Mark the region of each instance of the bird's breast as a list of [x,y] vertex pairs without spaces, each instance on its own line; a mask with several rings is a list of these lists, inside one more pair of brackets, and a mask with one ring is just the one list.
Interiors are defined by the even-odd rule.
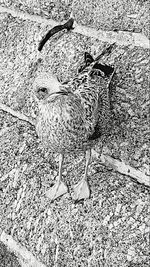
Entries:
[[62,101],[62,99],[58,99],[56,102],[41,106],[39,114],[37,121],[36,130],[38,135],[44,144],[45,146],[49,147],[52,151],[60,153],[62,151],[66,151],[73,150],[80,147],[86,138],[86,129],[84,120],[81,107],[78,106],[81,104],[76,102],[71,99],[66,99],[66,101]]

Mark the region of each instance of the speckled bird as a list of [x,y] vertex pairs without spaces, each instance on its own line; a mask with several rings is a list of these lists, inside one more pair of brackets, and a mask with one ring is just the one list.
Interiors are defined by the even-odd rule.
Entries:
[[85,173],[81,181],[73,187],[74,192],[72,196],[74,200],[78,200],[90,197],[90,192],[87,177],[88,168],[91,156],[91,149],[97,140],[106,130],[109,124],[110,120],[109,84],[113,74],[114,70],[111,66],[104,66],[94,61],[91,55],[85,52],[85,65],[80,69],[80,73],[73,79],[62,84],[53,75],[43,74],[36,78],[34,85],[35,91],[35,95],[39,108],[39,114],[37,118],[36,129],[37,133],[43,144],[53,152],[59,153],[59,174],[58,179],[54,185],[46,194],[51,200],[53,200],[69,191],[66,185],[62,180],[62,168],[65,154],[80,150],[85,151],[86,159]]

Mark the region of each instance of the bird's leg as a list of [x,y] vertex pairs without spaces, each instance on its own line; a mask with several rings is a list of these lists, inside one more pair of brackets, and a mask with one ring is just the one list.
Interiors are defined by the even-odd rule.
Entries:
[[73,196],[72,196],[74,200],[79,200],[87,198],[91,197],[90,196],[90,191],[87,179],[88,167],[90,162],[91,156],[91,149],[88,149],[86,152],[86,163],[84,176],[80,182],[74,186],[74,191]]
[[68,192],[68,188],[67,187],[62,181],[62,167],[64,159],[64,155],[62,154],[60,154],[59,157],[59,174],[57,182],[53,185],[55,186],[50,187],[52,188],[50,189],[46,192],[46,196],[52,200],[54,200],[60,196],[67,193]]

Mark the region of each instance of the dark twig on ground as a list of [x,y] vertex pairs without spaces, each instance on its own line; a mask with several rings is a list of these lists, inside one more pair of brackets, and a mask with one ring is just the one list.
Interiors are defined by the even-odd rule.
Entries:
[[70,18],[67,22],[61,25],[58,25],[54,27],[49,31],[48,32],[42,39],[39,44],[38,50],[41,51],[46,42],[51,38],[49,37],[51,37],[57,33],[65,29],[68,31],[72,29],[73,29],[73,22],[74,22],[73,18]]

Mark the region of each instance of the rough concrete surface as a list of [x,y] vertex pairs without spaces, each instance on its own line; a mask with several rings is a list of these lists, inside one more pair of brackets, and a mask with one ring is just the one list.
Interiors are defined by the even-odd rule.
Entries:
[[6,246],[1,242],[0,243],[0,266],[3,267],[21,267],[21,266],[18,261],[16,256],[12,253],[8,251]]
[[31,1],[33,0],[23,0],[25,1],[18,0],[20,1],[14,0],[0,0],[0,2],[2,5],[2,6],[11,8],[17,10],[27,12],[31,14],[37,14],[43,17],[56,19],[57,20],[64,20],[69,18],[71,12],[72,2],[74,0],[59,0],[51,1],[43,0],[41,1],[37,0]]
[[[11,235],[15,240],[32,252],[35,257],[49,267],[58,266],[71,267],[149,267],[149,188],[144,186],[127,176],[122,175],[110,169],[100,165],[96,160],[92,162],[88,176],[91,189],[91,199],[74,203],[69,194],[51,203],[44,194],[48,188],[52,186],[58,173],[58,158],[43,147],[36,135],[35,128],[26,122],[17,119],[0,109],[0,226],[6,233]],[[34,22],[18,19],[6,13],[0,13],[0,40],[1,44],[0,57],[0,102],[6,104],[12,108],[34,118],[38,111],[33,95],[33,82],[35,77],[43,71],[49,72],[53,71],[61,81],[67,80],[75,75],[80,64],[83,60],[84,52],[88,51],[94,56],[98,55],[107,44],[72,32],[58,34],[48,41],[40,54],[37,50],[39,40],[51,27]],[[150,157],[149,138],[150,131],[149,122],[149,51],[140,47],[115,45],[111,54],[102,58],[102,62],[115,66],[116,72],[111,86],[112,128],[109,136],[99,141],[95,149],[125,162],[149,175],[149,161]],[[109,29],[134,30],[135,24],[126,24],[124,19],[130,10],[130,4],[137,4],[136,12],[140,17],[148,1],[121,1],[118,9],[120,15],[115,18],[113,5],[104,0],[102,6],[96,1],[74,1],[72,5],[76,20],[80,20],[83,24],[98,27],[103,25],[103,29]],[[84,154],[66,155],[63,176],[71,191],[73,184],[80,180],[84,172],[85,161]],[[2,1],[3,5],[23,10],[30,13],[34,13],[34,7],[38,9],[37,13],[41,15],[42,6],[48,6],[49,1]],[[71,1],[55,1],[55,11],[52,17],[61,21],[67,18],[71,8]],[[112,27],[109,18],[111,13],[114,23]],[[143,25],[147,24],[147,18],[142,17]],[[146,30],[140,26],[139,28],[145,35]],[[99,15],[99,10],[103,16],[102,21]],[[104,4],[108,4],[107,12]]]
[[69,18],[71,11],[77,22],[83,25],[89,25],[95,28],[106,30],[119,30],[135,32],[141,32],[149,37],[149,0],[110,0],[112,1],[106,0],[101,1],[97,0],[64,0],[46,1],[48,0],[41,1],[23,0],[25,1],[17,0],[0,0],[0,3],[2,3],[2,6],[7,7],[27,12],[31,14],[37,14],[43,17],[55,19],[61,21]]
[[[106,30],[119,30],[135,32],[141,32],[148,36],[149,36],[149,1],[139,0],[111,0],[113,1],[105,0],[101,1],[97,0],[94,1],[90,0],[73,0],[73,13],[78,21],[83,24],[90,25],[94,27]],[[81,4],[83,7],[82,9],[80,8]]]

